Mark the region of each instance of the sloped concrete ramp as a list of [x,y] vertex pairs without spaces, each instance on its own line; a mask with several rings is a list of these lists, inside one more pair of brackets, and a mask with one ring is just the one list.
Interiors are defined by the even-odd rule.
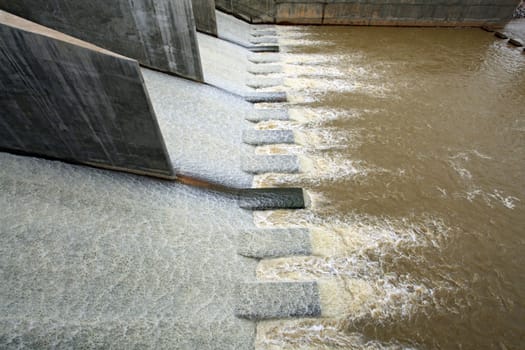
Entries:
[[219,38],[236,43],[252,51],[279,51],[277,39],[277,32],[273,29],[267,27],[259,28],[225,13],[220,11],[216,11],[217,27],[217,33]]
[[239,96],[250,102],[282,102],[286,101],[286,94],[276,87],[275,91],[262,91],[247,85],[256,77],[250,73],[250,69],[254,62],[249,60],[249,57],[256,54],[243,47],[230,42],[200,33],[198,33],[198,39],[205,82],[212,85]]
[[241,159],[243,155],[253,153],[252,147],[242,146],[242,131],[253,127],[245,118],[256,115],[258,111],[254,109],[253,105],[238,97],[216,88],[142,68],[145,83],[153,105],[158,117],[161,129],[166,141],[167,148],[174,165],[176,174],[183,175],[213,183],[236,188],[248,188],[252,186],[253,176],[241,170]]

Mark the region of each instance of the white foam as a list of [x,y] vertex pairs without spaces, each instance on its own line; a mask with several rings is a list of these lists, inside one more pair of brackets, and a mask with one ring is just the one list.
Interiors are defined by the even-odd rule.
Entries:
[[256,349],[261,350],[291,349],[314,350],[324,349],[373,350],[397,350],[401,349],[410,350],[415,348],[397,343],[391,343],[369,340],[361,334],[345,331],[346,325],[344,321],[328,319],[322,320],[303,319],[301,320],[267,321],[258,323],[257,330]]
[[345,159],[339,157],[317,156],[313,157],[302,157],[301,168],[302,172],[295,174],[263,174],[255,176],[253,183],[257,187],[267,187],[271,185],[281,185],[299,183],[306,186],[352,178],[357,176],[364,177],[373,172],[379,172],[383,170],[379,168],[368,167],[365,162]]

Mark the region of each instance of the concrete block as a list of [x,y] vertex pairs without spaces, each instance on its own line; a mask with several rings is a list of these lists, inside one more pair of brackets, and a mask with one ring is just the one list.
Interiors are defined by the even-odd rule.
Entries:
[[254,46],[250,46],[246,47],[252,52],[272,52],[277,53],[275,52],[280,52],[280,49],[278,45],[258,45]]
[[317,317],[321,315],[320,299],[318,285],[314,282],[282,282],[278,283],[247,283],[239,285],[236,291],[236,296],[237,304],[235,308],[235,315],[239,317],[254,320],[295,317]]
[[278,73],[282,73],[282,68],[280,65],[274,64],[253,64],[248,67],[248,72],[255,75],[265,75]]
[[250,210],[263,210],[286,209],[303,209],[309,205],[309,198],[301,188],[251,188],[238,191],[238,199],[239,207]]
[[13,14],[88,42],[139,61],[142,65],[163,71],[202,81],[203,77],[195,30],[195,23],[192,10],[191,0],[179,0],[175,1],[165,0],[114,0],[109,3],[105,0],[56,0],[52,1],[30,0],[0,0],[0,8]]
[[266,77],[262,76],[264,77],[257,77],[251,78],[246,81],[246,85],[254,89],[260,89],[264,88],[275,87],[283,84],[283,79],[281,78],[276,78]]
[[143,83],[143,79],[137,62],[4,12],[0,10],[0,39],[2,46],[0,57],[0,148],[7,150],[137,173],[170,178],[174,175],[171,163],[152,107]]
[[243,141],[244,143],[257,146],[257,145],[280,144],[294,144],[294,134],[292,130],[243,130]]
[[275,103],[282,102],[287,102],[287,96],[285,92],[259,92],[249,95],[244,95],[242,96],[246,101],[254,103],[275,102]]
[[277,32],[275,30],[267,29],[261,29],[259,30],[255,28],[255,29],[252,30],[251,35],[255,37],[266,36],[277,36]]
[[262,36],[258,37],[253,37],[250,39],[250,43],[255,45],[259,45],[259,44],[263,45],[270,44],[278,44],[278,38],[274,37]]
[[296,228],[298,229],[257,229],[241,231],[238,238],[238,253],[243,256],[261,259],[264,258],[272,258],[296,255],[310,255],[312,251],[310,239],[310,233],[308,229]]
[[512,38],[507,42],[512,45],[518,47],[523,47],[523,42],[517,39]]
[[270,120],[289,120],[290,118],[288,113],[287,110],[271,109],[260,109],[254,111],[256,112],[250,115],[246,118],[249,121],[254,122],[258,122]]
[[192,0],[193,11],[195,19],[195,23],[197,30],[214,36],[218,36],[217,27],[217,22],[215,12],[215,0]]
[[248,55],[248,61],[249,61],[256,64],[267,63],[277,63],[281,61],[280,55],[278,54],[269,53],[261,54],[257,53],[253,53]]

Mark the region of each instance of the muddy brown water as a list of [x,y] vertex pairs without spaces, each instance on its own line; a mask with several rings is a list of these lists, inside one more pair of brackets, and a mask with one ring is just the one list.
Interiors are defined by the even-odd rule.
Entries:
[[[263,124],[259,128],[292,127],[303,139],[303,148],[289,148],[286,152],[297,153],[314,164],[301,176],[267,176],[260,184],[296,185],[308,188],[313,193],[314,207],[309,211],[293,214],[277,212],[258,218],[261,225],[304,225],[338,233],[349,245],[345,254],[309,259],[291,258],[264,265],[260,275],[272,279],[314,279],[343,281],[353,304],[360,292],[365,294],[359,305],[341,304],[341,315],[329,320],[297,322],[288,333],[274,329],[259,340],[259,346],[353,348],[411,347],[425,349],[520,349],[525,340],[525,54],[479,29],[318,27],[286,27],[280,29],[288,91],[294,102],[290,105],[293,121],[281,125]],[[358,286],[360,282],[373,287],[368,291]]]

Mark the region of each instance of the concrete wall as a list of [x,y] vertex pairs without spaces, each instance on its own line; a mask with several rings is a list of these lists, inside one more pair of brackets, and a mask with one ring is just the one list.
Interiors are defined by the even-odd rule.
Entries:
[[211,35],[217,36],[217,24],[215,12],[215,0],[193,0],[193,9],[195,20],[197,30]]
[[191,0],[88,0],[0,0],[0,9],[86,41],[115,52],[138,60],[143,65],[200,81],[203,79],[197,42]]
[[222,10],[231,13],[252,23],[266,22],[270,23],[295,24],[330,24],[353,25],[395,25],[418,26],[479,26],[487,23],[502,24],[510,19],[514,10],[518,4],[519,0],[387,0],[267,0],[260,1],[253,0],[217,0],[217,7]]
[[271,23],[275,21],[275,0],[215,0],[217,9],[233,15],[251,23]]
[[4,12],[0,11],[0,105],[0,149],[24,153],[163,177],[173,177],[173,170],[149,98],[145,89],[138,62],[115,54]]

